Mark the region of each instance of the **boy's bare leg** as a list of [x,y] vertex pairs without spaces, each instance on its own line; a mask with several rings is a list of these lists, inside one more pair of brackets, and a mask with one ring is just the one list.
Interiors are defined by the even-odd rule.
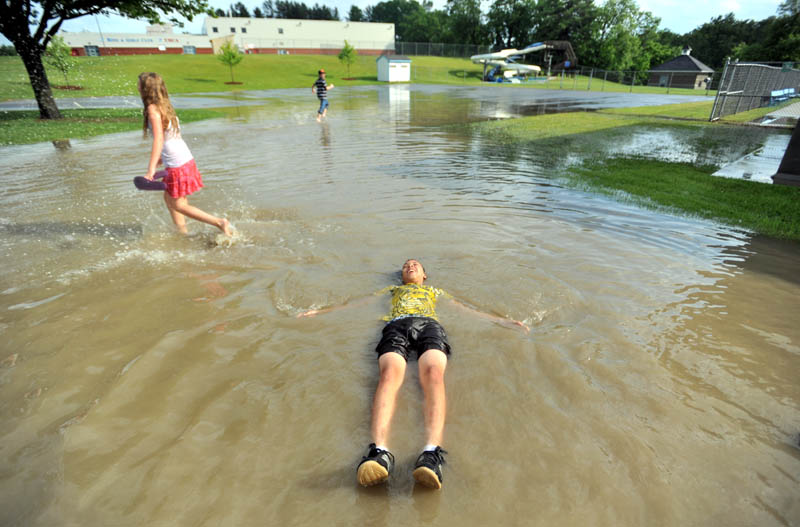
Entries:
[[388,352],[379,357],[380,378],[375,392],[372,411],[371,432],[374,444],[370,445],[370,449],[359,465],[357,471],[357,479],[362,486],[369,486],[379,484],[387,480],[394,465],[394,457],[387,449],[387,442],[391,420],[395,409],[396,397],[404,378],[406,362],[402,355],[392,352]]
[[442,445],[446,411],[446,401],[444,375],[447,363],[447,356],[443,351],[435,349],[429,349],[421,355],[418,362],[420,383],[424,394],[424,419],[427,445]]
[[386,447],[389,433],[390,424],[395,410],[397,394],[404,378],[406,366],[406,360],[399,353],[389,352],[380,356],[379,361],[380,376],[373,401],[371,427],[372,440],[376,445]]
[[424,416],[427,446],[417,460],[413,474],[415,480],[422,485],[439,490],[442,486],[442,465],[444,461],[442,454],[446,453],[441,449],[445,420],[446,406],[444,376],[448,356],[442,351],[437,349],[429,349],[422,354],[419,359],[419,376],[424,395]]

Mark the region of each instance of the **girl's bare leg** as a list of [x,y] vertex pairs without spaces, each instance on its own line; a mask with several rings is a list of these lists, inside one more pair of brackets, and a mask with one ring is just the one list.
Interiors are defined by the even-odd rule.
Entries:
[[176,210],[171,206],[171,201],[172,199],[165,191],[164,196],[166,205],[174,223],[177,229],[183,234],[187,234],[187,232],[185,216]]
[[[190,205],[186,197],[176,198],[172,197],[165,191],[164,198],[168,208],[173,216],[173,220],[180,231],[181,227],[174,214],[174,213],[194,219],[214,226],[218,228],[224,233],[229,236],[233,234],[228,220],[211,215],[194,206]],[[182,223],[184,223],[182,232],[186,233],[185,226],[185,218]]]

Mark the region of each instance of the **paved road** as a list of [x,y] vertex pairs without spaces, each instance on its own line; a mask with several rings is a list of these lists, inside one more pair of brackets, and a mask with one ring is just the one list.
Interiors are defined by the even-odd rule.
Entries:
[[[528,105],[557,103],[585,109],[644,106],[711,100],[704,92],[694,95],[645,94],[618,92],[597,92],[562,90],[529,89],[488,84],[480,86],[406,85],[381,85],[338,88],[337,95],[343,92],[365,92],[387,90],[405,90],[422,93],[442,93],[450,96]],[[312,97],[307,88],[260,90],[237,92],[200,93],[188,95],[172,95],[171,100],[177,108],[205,108],[260,105],[269,100],[296,96]],[[59,109],[98,108],[141,108],[141,98],[134,96],[110,96],[106,97],[68,97],[55,99]],[[34,99],[0,102],[0,111],[35,110],[37,106]]]

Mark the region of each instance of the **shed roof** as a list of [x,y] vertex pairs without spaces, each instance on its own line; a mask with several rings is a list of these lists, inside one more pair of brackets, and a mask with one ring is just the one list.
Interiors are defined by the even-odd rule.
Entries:
[[710,73],[714,71],[714,70],[690,55],[683,54],[651,69],[651,71],[681,71]]
[[380,58],[385,58],[389,60],[390,61],[394,61],[411,62],[411,59],[409,57],[401,55],[396,55],[384,54],[379,56],[376,60],[376,61],[382,59]]

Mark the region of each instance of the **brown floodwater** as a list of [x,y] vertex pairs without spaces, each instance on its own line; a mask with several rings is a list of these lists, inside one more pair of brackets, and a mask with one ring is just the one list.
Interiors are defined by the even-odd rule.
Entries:
[[[150,145],[137,131],[72,142],[69,148],[43,144],[2,148],[0,220],[0,525],[308,525],[800,526],[800,324],[800,247],[703,220],[643,209],[563,185],[563,169],[583,156],[623,152],[718,165],[739,158],[769,132],[645,129],[565,139],[562,148],[507,147],[460,124],[505,111],[489,91],[466,99],[398,87],[332,92],[328,122],[315,123],[316,101],[303,89],[260,107],[232,109],[230,118],[184,125],[184,133],[207,183],[191,202],[231,219],[239,234],[228,244],[207,226],[191,222],[189,238],[174,234],[160,194],[136,191],[130,180],[144,172]],[[369,440],[369,410],[377,372],[374,352],[387,299],[307,319],[294,318],[302,310],[345,303],[398,281],[401,263],[411,256],[424,262],[431,284],[486,312],[523,320],[533,329],[527,335],[442,304],[440,314],[454,350],[448,368],[447,462],[441,492],[415,487],[410,471],[424,440],[417,372],[408,368],[389,442],[398,462],[388,486],[362,490],[355,481],[355,467]]]

